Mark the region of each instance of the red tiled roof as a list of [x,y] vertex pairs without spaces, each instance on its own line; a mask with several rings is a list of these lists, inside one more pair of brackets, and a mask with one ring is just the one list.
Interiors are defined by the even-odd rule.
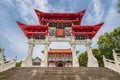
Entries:
[[72,54],[72,53],[71,49],[51,49],[47,52],[50,54]]

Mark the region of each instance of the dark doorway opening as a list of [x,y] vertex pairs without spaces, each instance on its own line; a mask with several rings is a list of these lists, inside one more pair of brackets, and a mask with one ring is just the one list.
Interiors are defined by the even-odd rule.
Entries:
[[63,62],[59,62],[57,65],[57,67],[64,67],[64,63]]

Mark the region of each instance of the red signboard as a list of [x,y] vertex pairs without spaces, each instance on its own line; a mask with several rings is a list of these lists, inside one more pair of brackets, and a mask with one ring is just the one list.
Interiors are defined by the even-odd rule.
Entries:
[[59,37],[63,37],[64,35],[64,30],[62,29],[57,29],[57,36]]

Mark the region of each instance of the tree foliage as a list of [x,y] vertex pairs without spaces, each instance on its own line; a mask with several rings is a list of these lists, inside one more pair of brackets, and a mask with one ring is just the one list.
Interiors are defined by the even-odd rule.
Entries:
[[118,6],[117,4],[118,8],[118,13],[120,13],[120,0],[118,0]]
[[21,67],[21,65],[22,61],[18,62],[16,62],[16,67]]
[[87,61],[88,57],[87,56],[87,52],[86,51],[80,55],[78,59],[79,61],[80,66],[83,67],[87,67]]
[[[103,57],[102,59],[103,54],[106,58],[110,59],[114,59],[113,58],[112,52],[113,54],[112,50],[114,49],[117,50],[118,53],[120,53],[120,50],[117,49],[120,49],[120,27],[117,28],[112,31],[114,32],[106,33],[105,34],[100,36],[97,43],[98,45],[98,49],[93,49],[92,52],[93,50],[93,54],[97,59],[100,67],[103,67],[104,66],[103,61]],[[86,51],[80,55],[78,59],[79,59],[80,65],[81,66],[86,66],[87,64],[87,52]]]
[[97,41],[99,48],[99,50],[104,51],[106,52],[104,53],[108,52],[111,53],[113,49],[119,49],[120,47],[120,27],[116,28],[115,28],[113,32],[108,33],[104,33],[106,34],[100,36],[98,42]]
[[0,52],[2,52],[2,49],[0,47]]

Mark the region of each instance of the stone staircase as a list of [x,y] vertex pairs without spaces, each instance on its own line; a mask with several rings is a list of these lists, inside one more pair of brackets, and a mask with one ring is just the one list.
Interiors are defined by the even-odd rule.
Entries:
[[90,68],[85,67],[75,68],[53,68],[47,67],[49,68],[32,67],[26,67],[22,68],[13,68],[1,73],[0,74],[0,80],[120,80],[120,74],[117,73],[109,69],[101,67],[102,68],[94,68],[88,67]]

